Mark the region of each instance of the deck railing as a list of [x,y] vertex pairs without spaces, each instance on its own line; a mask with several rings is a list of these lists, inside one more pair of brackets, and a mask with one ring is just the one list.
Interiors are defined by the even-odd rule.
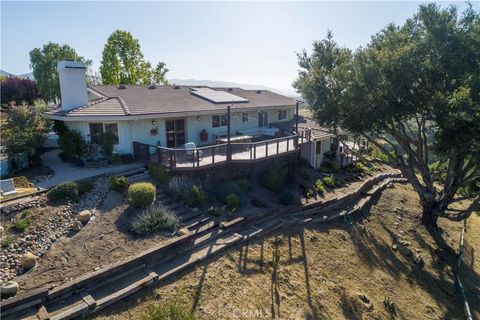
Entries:
[[297,151],[299,142],[303,143],[311,139],[311,135],[302,132],[297,135],[294,135],[251,143],[241,143],[219,144],[191,149],[182,149],[157,146],[134,142],[134,154],[136,159],[140,161],[153,162],[178,169],[184,169],[204,167],[222,163],[231,162],[253,161],[276,156]]

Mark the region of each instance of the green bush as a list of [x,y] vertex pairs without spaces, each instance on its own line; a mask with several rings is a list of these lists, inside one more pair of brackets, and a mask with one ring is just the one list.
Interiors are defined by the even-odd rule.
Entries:
[[220,212],[216,207],[212,206],[208,208],[207,211],[208,213],[213,215],[215,216],[219,216],[220,214]]
[[10,245],[13,244],[13,240],[14,241],[13,237],[8,235],[9,236],[3,237],[3,238],[1,242],[1,248],[6,248],[10,246]]
[[239,196],[242,194],[242,190],[237,183],[231,181],[227,182],[218,184],[215,185],[214,193],[218,200],[223,203],[226,203],[226,199],[229,194],[235,194]]
[[335,181],[333,177],[333,175],[329,176],[323,177],[323,183],[328,186],[332,188],[335,187]]
[[148,307],[144,317],[145,320],[194,320],[195,318],[194,314],[188,311],[188,308],[177,303],[168,303],[162,302],[164,303],[156,303],[152,304]]
[[326,192],[326,190],[323,184],[323,182],[319,179],[317,179],[315,183],[315,188],[317,192],[317,193],[322,194]]
[[129,186],[128,191],[128,199],[131,205],[135,207],[145,208],[151,205],[155,199],[156,195],[156,187],[152,183],[142,182],[138,182],[140,183],[135,183]]
[[304,180],[309,183],[313,182],[313,177],[309,169],[305,167],[304,167],[300,169],[298,175]]
[[187,202],[190,198],[191,196],[190,194],[194,184],[192,180],[186,176],[175,176],[171,178],[168,184],[168,193],[173,197]]
[[28,230],[32,223],[33,219],[29,210],[26,210],[23,215],[23,218],[19,220],[14,222],[12,226],[14,230],[21,232],[24,232]]
[[278,192],[282,190],[285,184],[287,177],[288,170],[284,164],[279,162],[274,162],[270,168],[263,177],[262,185],[271,190]]
[[112,153],[111,162],[114,164],[118,165],[123,163],[121,155],[117,154],[119,153],[114,153],[113,155]]
[[159,207],[151,207],[144,210],[139,214],[134,216],[130,221],[130,228],[134,233],[141,234],[146,234],[155,232],[163,230],[168,230],[172,231],[178,222],[176,215],[169,211],[165,208]]
[[239,209],[240,207],[240,200],[239,196],[233,193],[231,193],[227,195],[226,200],[226,204],[227,208],[231,210],[231,211],[235,211]]
[[304,191],[305,195],[306,198],[308,199],[312,198],[314,194],[313,191],[314,190],[309,189]]
[[163,183],[168,181],[169,176],[165,166],[158,165],[151,163],[150,163],[148,167],[149,174],[159,183]]
[[190,197],[189,198],[187,202],[187,204],[192,205],[190,206],[196,207],[200,206],[204,203],[206,199],[206,195],[201,186],[197,186],[195,184],[192,188]]
[[65,200],[63,199],[75,200],[78,198],[79,192],[77,183],[73,182],[69,181],[71,182],[66,182],[55,187],[48,191],[46,195],[49,200]]
[[101,135],[101,152],[104,157],[110,160],[111,160],[113,154],[114,148],[114,146],[117,142],[117,137],[114,133],[110,132],[106,132]]
[[87,145],[81,133],[75,130],[67,130],[60,134],[58,139],[58,143],[60,147],[66,156],[71,156],[81,158],[87,153]]
[[126,190],[129,186],[129,183],[127,178],[123,176],[110,176],[109,180],[111,189],[116,191],[118,192],[122,192]]
[[82,181],[77,183],[78,187],[78,192],[79,196],[84,194],[92,190],[94,186],[94,183],[90,181]]
[[283,205],[292,205],[298,203],[298,199],[295,193],[290,190],[285,190],[281,192],[279,196],[280,203]]
[[248,191],[252,190],[252,187],[250,181],[246,179],[240,179],[236,181],[236,182],[239,188],[243,191]]

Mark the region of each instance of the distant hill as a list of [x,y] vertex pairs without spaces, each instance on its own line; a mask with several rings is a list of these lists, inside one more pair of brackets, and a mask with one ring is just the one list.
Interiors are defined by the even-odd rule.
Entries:
[[13,74],[3,70],[0,70],[0,76],[8,77],[12,76],[16,76],[21,78],[32,79],[30,80],[35,80],[35,79],[32,72],[18,75]]
[[293,90],[281,90],[261,85],[243,84],[231,82],[221,81],[208,80],[186,79],[168,79],[169,83],[178,85],[197,86],[222,87],[237,87],[248,90],[267,90],[290,97],[297,98],[300,96]]

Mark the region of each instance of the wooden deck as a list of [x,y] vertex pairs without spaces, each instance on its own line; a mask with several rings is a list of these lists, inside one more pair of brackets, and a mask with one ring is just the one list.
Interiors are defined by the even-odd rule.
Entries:
[[310,135],[301,134],[249,143],[242,143],[220,144],[188,150],[181,148],[168,148],[159,146],[155,146],[134,142],[134,151],[136,159],[140,161],[158,163],[169,167],[173,170],[184,170],[201,169],[217,165],[221,165],[231,162],[255,162],[282,155],[298,152],[298,145],[310,141]]

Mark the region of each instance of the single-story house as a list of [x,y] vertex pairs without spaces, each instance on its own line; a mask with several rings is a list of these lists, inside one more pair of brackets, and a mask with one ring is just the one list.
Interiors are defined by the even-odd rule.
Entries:
[[[57,67],[59,73],[61,94],[61,104],[43,113],[44,118],[63,121],[71,129],[79,131],[88,143],[99,143],[103,133],[110,132],[116,136],[115,151],[121,154],[129,153],[138,158],[145,154],[149,160],[155,159],[161,162],[176,166],[183,162],[188,167],[202,166],[226,161],[254,160],[290,152],[298,152],[304,145],[315,144],[329,145],[331,136],[327,133],[315,135],[316,139],[311,140],[309,135],[299,136],[299,132],[292,132],[292,123],[295,118],[296,100],[267,90],[246,90],[239,88],[218,88],[169,85],[97,85],[87,86],[85,75],[85,65],[78,61],[61,61]],[[228,117],[230,113],[230,139],[228,139]],[[308,151],[301,151],[309,158]],[[158,157],[150,155],[158,152]]]

